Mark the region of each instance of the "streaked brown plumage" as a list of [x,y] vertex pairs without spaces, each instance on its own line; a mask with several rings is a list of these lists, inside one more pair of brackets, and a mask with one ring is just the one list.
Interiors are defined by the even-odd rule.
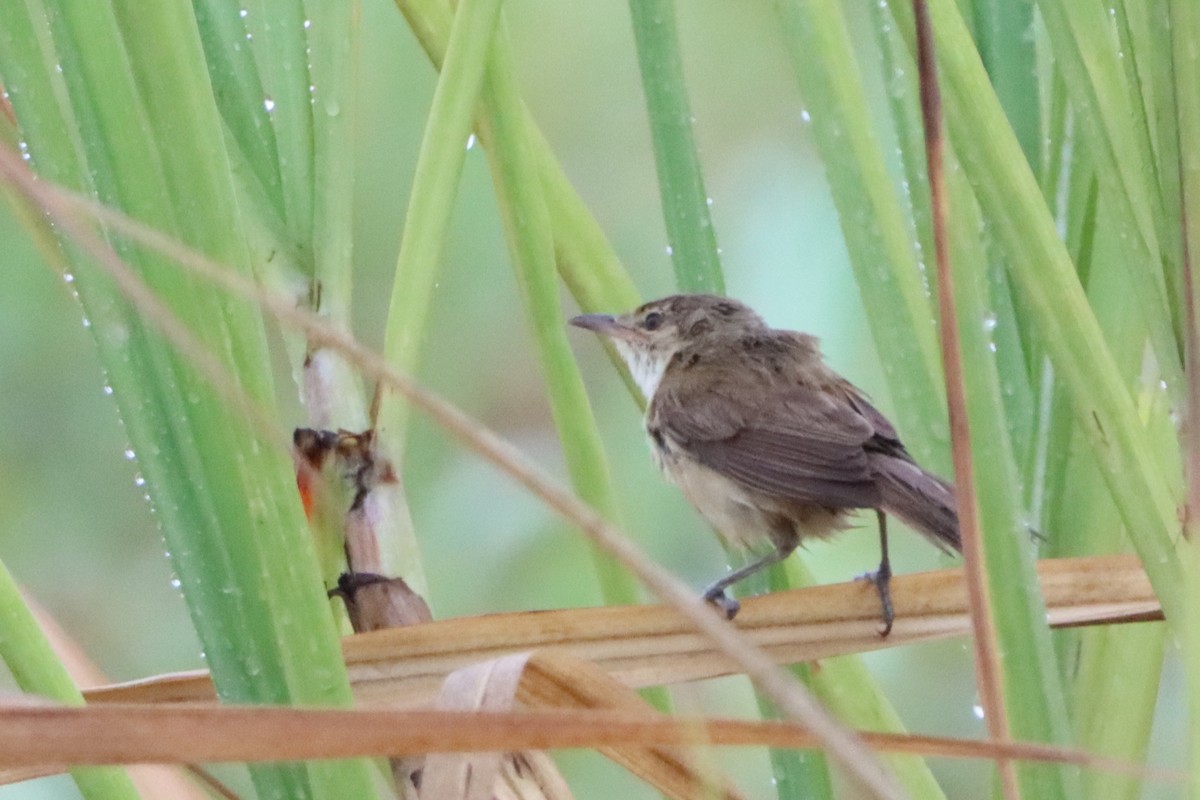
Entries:
[[884,416],[850,383],[823,364],[815,336],[770,328],[751,308],[731,299],[709,295],[676,295],[648,303],[624,316],[583,315],[571,323],[610,336],[648,399],[646,426],[659,466],[722,537],[732,544],[756,550],[769,540],[773,551],[709,586],[704,595],[733,615],[738,605],[723,592],[735,582],[789,555],[804,538],[828,536],[844,528],[853,509],[876,509],[879,518],[882,554],[880,568],[872,577],[881,594],[886,632],[892,627],[885,514],[897,516],[945,551],[960,550],[953,486],[917,466]]

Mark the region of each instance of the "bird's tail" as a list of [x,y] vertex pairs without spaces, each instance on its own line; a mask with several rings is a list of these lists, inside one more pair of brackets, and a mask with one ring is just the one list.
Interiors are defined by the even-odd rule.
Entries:
[[924,535],[944,551],[961,552],[961,542],[957,517],[955,491],[952,484],[926,471],[910,460],[888,456],[876,459],[874,465],[882,497],[881,507],[884,512],[893,515]]

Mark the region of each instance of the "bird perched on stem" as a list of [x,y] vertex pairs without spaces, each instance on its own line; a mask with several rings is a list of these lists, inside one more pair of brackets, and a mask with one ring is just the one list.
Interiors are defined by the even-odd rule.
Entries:
[[725,593],[729,586],[787,557],[807,537],[827,537],[849,526],[847,517],[856,509],[876,510],[882,557],[877,571],[866,576],[879,591],[885,636],[893,624],[886,516],[896,516],[945,551],[961,551],[953,485],[917,466],[884,416],[853,385],[824,364],[815,336],[770,328],[751,308],[732,299],[710,295],[675,295],[648,303],[625,315],[588,314],[572,318],[571,324],[610,338],[648,400],[645,425],[658,466],[728,543],[755,551],[769,543],[771,551],[720,578],[704,590],[704,597],[733,618],[740,604]]

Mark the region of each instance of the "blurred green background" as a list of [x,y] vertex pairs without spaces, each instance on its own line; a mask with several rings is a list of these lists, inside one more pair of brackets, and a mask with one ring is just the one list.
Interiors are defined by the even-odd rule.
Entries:
[[[10,569],[115,681],[204,665],[140,481],[80,310],[68,288],[42,261],[18,223],[1,208],[0,232],[7,282],[0,298],[0,551]],[[750,303],[773,324],[818,334],[830,363],[889,410],[889,402],[828,190],[770,5],[694,0],[678,7],[696,130],[730,294]],[[647,300],[674,288],[627,8],[623,3],[583,4],[514,0],[505,6],[526,100],[576,187],[600,222]],[[419,416],[415,418],[405,475],[437,617],[591,604],[599,599],[589,551],[580,537],[491,468],[466,454]],[[434,304],[421,378],[566,479],[497,214],[484,154],[470,152]],[[435,74],[391,3],[366,0],[363,5],[359,127],[356,147],[356,335],[378,348],[410,183]],[[645,445],[638,412],[592,336],[573,334],[617,482],[625,526],[657,560],[697,587],[723,571],[726,558],[706,526],[656,473]],[[980,735],[969,650],[962,640],[868,655],[867,662],[911,730],[957,736]],[[878,557],[873,518],[863,518],[858,530],[810,547],[803,556],[822,581],[842,581],[875,567]],[[593,757],[570,753],[562,759],[578,797],[653,797],[631,777]],[[753,709],[750,693],[741,678],[679,688],[678,710],[744,714]],[[989,770],[963,763],[934,762],[948,797],[982,796]],[[743,750],[723,755],[750,796],[769,790],[766,754]],[[893,563],[898,573],[933,568],[946,562],[915,536],[894,536]],[[75,797],[71,783],[55,779],[0,789],[1,798]],[[302,421],[282,357],[278,377],[284,427]],[[1167,761],[1173,736],[1160,732],[1155,750]],[[1179,678],[1168,668],[1163,695],[1178,691]],[[1179,718],[1166,712],[1158,728],[1178,730]],[[871,36],[863,36],[862,58],[874,58]]]

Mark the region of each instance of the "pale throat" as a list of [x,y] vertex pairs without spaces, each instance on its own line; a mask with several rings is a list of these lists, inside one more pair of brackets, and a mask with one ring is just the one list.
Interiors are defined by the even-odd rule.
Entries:
[[628,367],[633,378],[647,400],[652,399],[670,360],[670,354],[664,354],[654,350],[647,350],[632,347],[627,343],[618,339],[614,339],[614,344],[618,352]]

